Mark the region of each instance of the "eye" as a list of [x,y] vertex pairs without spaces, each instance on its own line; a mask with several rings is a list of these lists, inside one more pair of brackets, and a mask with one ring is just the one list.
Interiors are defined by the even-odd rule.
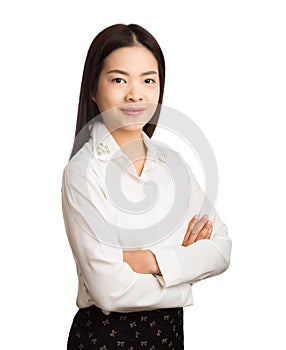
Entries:
[[125,80],[121,78],[116,78],[112,79],[112,81],[118,84],[121,84],[125,82]]
[[150,78],[146,79],[143,81],[147,84],[151,84],[155,83],[155,80]]

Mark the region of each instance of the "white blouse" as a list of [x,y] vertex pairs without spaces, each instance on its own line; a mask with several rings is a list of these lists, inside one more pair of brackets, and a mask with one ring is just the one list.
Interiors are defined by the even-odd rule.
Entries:
[[[178,153],[165,145],[153,140],[143,131],[142,136],[147,149],[147,155],[142,174],[138,176],[134,166],[119,146],[102,120],[98,119],[90,126],[90,138],[71,159],[64,168],[62,183],[62,206],[65,228],[76,264],[78,277],[78,287],[77,306],[83,308],[95,304],[106,314],[113,312],[128,312],[164,308],[189,306],[193,303],[191,286],[195,282],[221,273],[227,269],[230,261],[231,243],[226,227],[214,209],[208,214],[213,223],[212,237],[208,240],[201,240],[186,247],[181,246],[189,222],[194,215],[200,213],[205,196],[195,179],[189,166]],[[136,273],[123,259],[123,250],[148,249],[155,254],[162,276]]]

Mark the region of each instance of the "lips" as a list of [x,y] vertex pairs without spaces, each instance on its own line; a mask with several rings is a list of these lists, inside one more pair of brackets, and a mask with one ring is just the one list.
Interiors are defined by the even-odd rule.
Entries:
[[145,108],[138,108],[140,107],[134,108],[130,108],[130,107],[128,108],[121,108],[121,110],[124,114],[134,116],[140,115],[141,113],[145,111]]

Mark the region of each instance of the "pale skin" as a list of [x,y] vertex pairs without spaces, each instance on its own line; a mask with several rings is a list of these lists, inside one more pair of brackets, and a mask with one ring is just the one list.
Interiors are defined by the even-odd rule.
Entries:
[[[144,107],[144,103],[149,105],[158,103],[160,90],[158,63],[154,55],[148,49],[141,45],[137,45],[130,47],[126,47],[115,50],[110,55],[106,57],[102,70],[100,74],[96,93],[93,98],[102,114],[104,122],[107,127],[111,132],[115,140],[132,162],[138,176],[142,173],[145,163],[147,150],[142,137],[142,130],[144,125],[149,121],[152,116],[147,108],[141,113],[137,115],[130,115],[130,109],[140,107]],[[145,274],[160,274],[160,270],[155,256],[149,249],[143,250],[123,251],[123,261],[127,263],[135,272]],[[210,239],[212,228],[212,223],[207,216],[199,218],[196,214],[189,223],[183,240],[181,245],[186,247],[202,239]],[[136,141],[136,147],[123,148],[130,143]]]
[[[142,138],[142,131],[143,127],[151,118],[153,114],[147,113],[150,106],[158,104],[160,89],[158,66],[157,60],[151,52],[143,46],[139,46],[125,47],[116,50],[106,57],[102,70],[100,74],[96,93],[94,99],[103,117],[104,123],[111,132],[115,140],[131,160],[138,176],[140,176],[144,166],[147,150]],[[144,107],[145,111],[137,116],[127,114],[125,108],[135,108],[139,106]],[[125,147],[132,142],[136,142],[136,147]]]

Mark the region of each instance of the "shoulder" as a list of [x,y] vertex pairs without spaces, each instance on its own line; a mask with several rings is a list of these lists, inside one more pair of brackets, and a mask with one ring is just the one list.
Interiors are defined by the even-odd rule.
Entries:
[[63,175],[68,182],[71,183],[76,181],[80,178],[85,177],[86,179],[86,176],[90,162],[93,157],[92,156],[92,149],[91,142],[89,141],[82,146],[80,150],[78,150],[76,154],[73,155],[64,168],[63,173]]

